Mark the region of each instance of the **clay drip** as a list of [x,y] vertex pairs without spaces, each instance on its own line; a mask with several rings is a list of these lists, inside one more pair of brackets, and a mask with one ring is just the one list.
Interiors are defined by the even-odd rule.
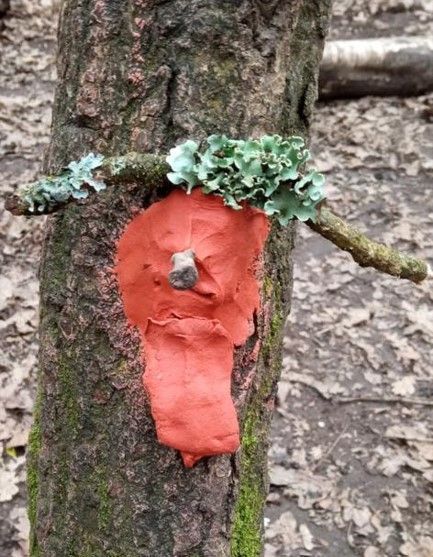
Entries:
[[143,378],[144,385],[150,394],[152,403],[152,414],[155,420],[158,438],[162,443],[180,450],[186,466],[191,466],[204,455],[218,454],[235,451],[239,444],[239,430],[236,412],[230,397],[231,374],[233,365],[233,342],[225,330],[218,321],[199,318],[184,318],[159,322],[151,320],[144,336],[144,344],[147,368]]

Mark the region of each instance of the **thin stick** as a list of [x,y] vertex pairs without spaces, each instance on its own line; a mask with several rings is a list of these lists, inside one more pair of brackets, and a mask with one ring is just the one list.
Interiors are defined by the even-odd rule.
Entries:
[[328,448],[322,457],[315,464],[312,468],[313,472],[317,471],[321,464],[327,460],[330,455],[334,450],[340,441],[347,432],[349,425],[347,424],[334,441]]
[[432,275],[431,270],[425,261],[403,253],[391,247],[372,240],[335,214],[327,206],[323,206],[319,209],[316,222],[308,221],[308,226],[342,250],[349,252],[354,260],[362,267],[372,267],[381,272],[417,283],[421,282]]
[[363,396],[359,397],[345,397],[333,398],[329,400],[334,403],[343,404],[350,404],[359,402],[364,403],[394,404],[420,405],[424,406],[433,407],[433,400],[427,400],[410,398],[394,397],[374,397]]
[[323,399],[328,402],[338,404],[367,403],[392,404],[422,405],[424,406],[433,407],[433,400],[428,400],[411,398],[397,397],[371,397],[367,396],[353,397],[333,397],[324,393],[317,385],[315,381],[300,377],[300,374],[293,373],[287,380],[288,382],[302,384],[312,389]]

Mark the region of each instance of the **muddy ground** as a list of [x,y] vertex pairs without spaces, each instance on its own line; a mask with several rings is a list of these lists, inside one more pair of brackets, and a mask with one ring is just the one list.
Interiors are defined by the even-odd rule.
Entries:
[[[270,464],[271,487],[268,501],[266,557],[433,557],[433,369],[430,363],[433,338],[433,291],[431,285],[415,286],[356,266],[348,257],[304,227],[299,227],[292,314],[287,325],[283,372],[273,430]],[[408,99],[374,98],[318,104],[312,135],[316,164],[327,174],[329,203],[340,213],[372,235],[398,247],[433,260],[433,122],[433,96]],[[37,311],[37,272],[44,222],[14,218],[2,211],[0,215],[0,259],[2,270],[0,281],[0,441],[3,447],[0,469],[0,556],[19,557],[26,555],[27,522],[25,514],[25,450],[34,393]],[[48,137],[55,74],[54,59],[57,0],[14,0],[0,39],[0,182],[1,196],[37,176]],[[429,0],[335,0],[332,38],[403,35],[429,35],[433,34],[433,2]]]

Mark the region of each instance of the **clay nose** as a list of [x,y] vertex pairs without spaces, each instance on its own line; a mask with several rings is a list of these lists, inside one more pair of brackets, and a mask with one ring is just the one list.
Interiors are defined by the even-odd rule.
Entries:
[[199,278],[197,268],[195,264],[195,254],[192,249],[188,249],[181,252],[174,253],[171,258],[172,268],[168,276],[169,283],[174,289],[181,290],[189,289],[195,286]]

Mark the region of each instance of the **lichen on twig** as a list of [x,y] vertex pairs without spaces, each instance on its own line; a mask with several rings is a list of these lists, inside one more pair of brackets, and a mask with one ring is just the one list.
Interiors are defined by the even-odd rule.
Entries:
[[131,152],[121,156],[107,157],[91,153],[77,161],[70,163],[67,168],[57,175],[44,177],[37,181],[23,187],[18,192],[6,198],[5,207],[11,213],[18,216],[34,216],[50,214],[60,210],[69,203],[89,197],[92,189],[98,192],[110,185],[138,181],[149,191],[167,183],[166,176],[170,169],[162,156]]
[[302,137],[296,136],[284,138],[276,134],[248,140],[228,138],[224,135],[210,135],[203,146],[189,140],[171,149],[167,160],[172,170],[167,177],[174,185],[179,185],[190,192],[193,187],[200,185],[204,193],[223,197],[224,204],[236,210],[240,210],[245,202],[264,211],[269,216],[274,215],[281,225],[286,226],[289,221],[296,219],[303,221],[316,218],[317,206],[325,197],[324,190],[325,177],[313,167],[306,168],[306,163],[310,160],[311,155]]

